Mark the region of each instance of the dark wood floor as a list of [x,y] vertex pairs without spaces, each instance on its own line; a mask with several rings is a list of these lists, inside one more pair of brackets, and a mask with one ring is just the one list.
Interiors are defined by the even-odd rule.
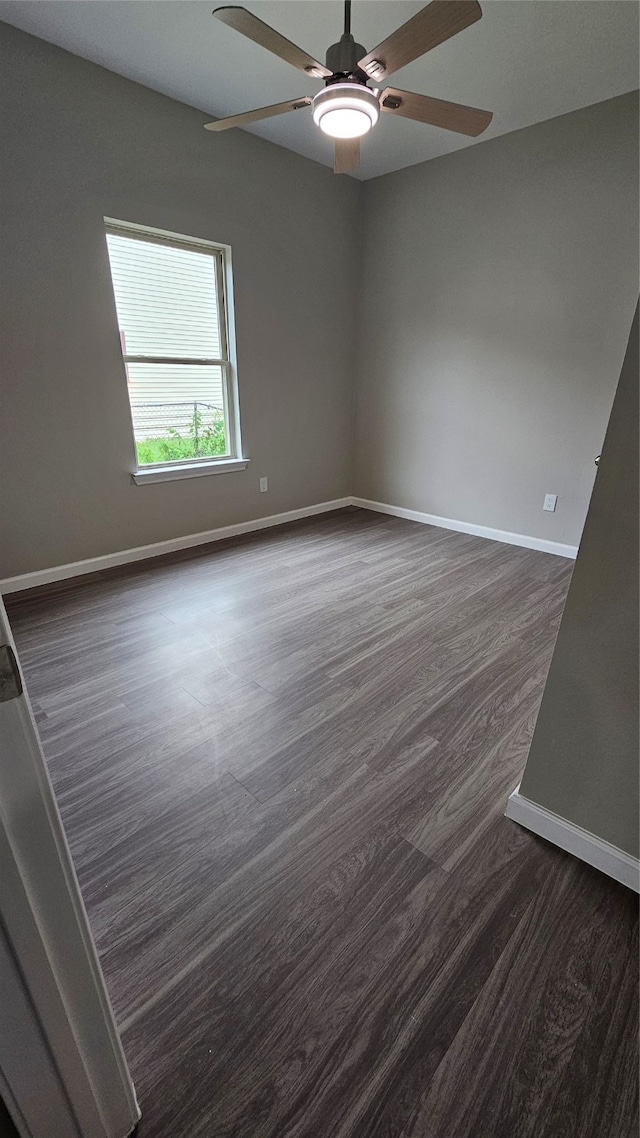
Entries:
[[637,1130],[636,1031],[637,906],[634,895],[501,816],[524,765],[572,567],[563,559],[353,509],[179,556],[8,599],[10,616],[93,928],[143,1111],[139,1138],[636,1138]]

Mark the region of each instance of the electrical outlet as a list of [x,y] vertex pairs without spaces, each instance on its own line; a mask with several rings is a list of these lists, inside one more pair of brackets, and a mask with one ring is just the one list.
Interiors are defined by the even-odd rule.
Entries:
[[551,493],[547,493],[544,498],[543,511],[555,512],[557,501],[558,495]]
[[259,481],[259,488],[261,493],[268,492],[268,477],[261,477]]

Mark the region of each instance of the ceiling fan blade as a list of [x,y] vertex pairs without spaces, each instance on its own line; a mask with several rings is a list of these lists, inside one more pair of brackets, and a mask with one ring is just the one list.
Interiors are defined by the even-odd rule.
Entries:
[[221,131],[240,126],[309,106],[313,102],[310,97],[305,96],[296,100],[292,100],[227,117],[204,124],[205,129],[213,131]]
[[358,67],[376,81],[384,78],[421,56],[436,46],[460,32],[481,18],[482,11],[477,0],[433,0],[429,4],[358,62]]
[[335,139],[334,164],[334,174],[344,174],[349,173],[359,168],[360,164],[360,141],[358,137],[353,139]]
[[215,9],[212,13],[216,18],[274,54],[286,62],[316,78],[328,77],[332,74],[330,70],[247,10],[239,6],[225,6]]
[[487,128],[493,117],[493,113],[463,105],[388,87],[380,95],[380,105],[382,110],[391,112],[404,117],[470,136],[477,136]]

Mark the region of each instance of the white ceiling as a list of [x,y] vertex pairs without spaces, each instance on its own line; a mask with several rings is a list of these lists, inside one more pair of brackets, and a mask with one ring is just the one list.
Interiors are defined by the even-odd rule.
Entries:
[[[362,144],[361,177],[366,179],[414,164],[627,92],[638,87],[638,5],[635,0],[481,0],[484,15],[480,21],[392,76],[392,85],[494,111],[493,123],[478,141],[386,114]],[[304,75],[210,16],[216,0],[0,0],[0,19],[158,91],[219,117],[316,92],[323,84]],[[246,0],[244,6],[323,62],[327,47],[340,38],[344,10],[340,0]],[[315,127],[306,109],[249,127],[253,133],[324,164],[333,165],[332,143]],[[368,51],[425,5],[419,0],[353,0],[352,32]]]

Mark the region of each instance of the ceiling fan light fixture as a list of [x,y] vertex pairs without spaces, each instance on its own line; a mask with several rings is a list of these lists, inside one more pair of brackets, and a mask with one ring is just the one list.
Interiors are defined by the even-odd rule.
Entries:
[[322,115],[319,122],[321,130],[330,137],[341,139],[354,139],[364,136],[372,127],[371,119],[366,113],[358,109],[340,107],[326,110]]
[[372,90],[361,84],[345,82],[330,84],[313,99],[313,119],[323,132],[331,137],[345,139],[362,137],[377,123],[380,111],[378,99]]

